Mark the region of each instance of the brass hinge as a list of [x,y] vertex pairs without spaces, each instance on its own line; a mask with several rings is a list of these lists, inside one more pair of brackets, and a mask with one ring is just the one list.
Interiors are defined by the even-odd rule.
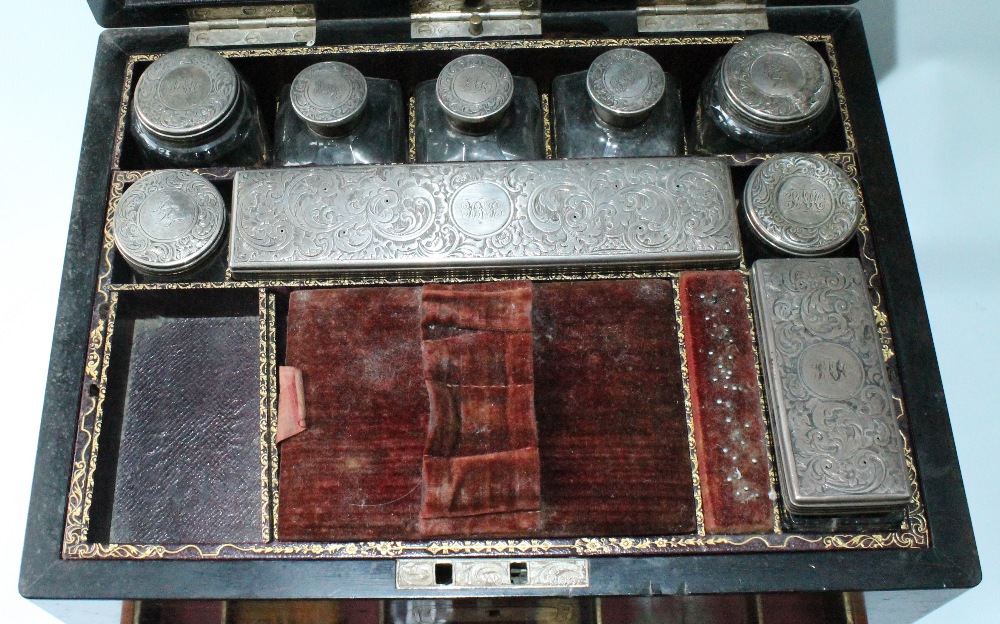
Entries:
[[189,46],[247,46],[297,43],[307,45],[314,45],[316,37],[316,27],[315,10],[312,4],[295,4],[291,5],[271,5],[190,9],[188,13],[190,21]]
[[637,0],[637,19],[639,32],[759,31],[769,29],[765,6],[767,0]]
[[443,38],[528,36],[541,34],[541,0],[411,0],[411,38]]

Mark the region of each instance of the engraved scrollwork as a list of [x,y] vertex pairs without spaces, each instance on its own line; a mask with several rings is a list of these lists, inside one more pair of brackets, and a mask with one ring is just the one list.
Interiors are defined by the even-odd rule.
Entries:
[[434,563],[427,561],[401,561],[397,563],[396,576],[396,580],[397,586],[401,588],[412,587],[426,587],[435,585]]
[[587,562],[583,560],[568,560],[566,561],[548,561],[530,562],[529,567],[529,583],[534,585],[557,586],[564,587],[585,586],[589,585],[589,578]]
[[795,476],[794,495],[809,497],[870,494],[897,496],[908,491],[902,439],[892,413],[883,366],[881,350],[873,331],[874,319],[864,317],[871,308],[864,293],[866,288],[860,266],[831,261],[785,261],[780,267],[762,272],[767,309],[773,314],[768,326],[773,349],[767,354],[781,374],[779,419],[790,440]]
[[773,33],[766,33],[749,37],[733,47],[723,62],[723,78],[735,98],[750,110],[769,119],[782,120],[811,118],[824,109],[829,101],[832,88],[832,80],[829,69],[821,56],[800,39]]
[[830,251],[845,243],[857,229],[861,212],[859,197],[853,182],[840,168],[823,158],[805,154],[790,154],[768,159],[750,175],[745,193],[745,209],[753,227],[767,240],[781,249],[810,255]]
[[233,268],[285,262],[315,263],[318,267],[335,263],[433,264],[460,259],[478,261],[583,255],[610,255],[643,256],[649,253],[738,253],[738,237],[727,169],[721,161],[652,159],[614,166],[599,162],[475,163],[404,166],[359,166],[349,170],[249,171],[237,174],[234,213]]
[[466,587],[492,587],[510,585],[510,579],[509,564],[501,561],[478,561],[474,562],[466,562],[460,565],[456,565],[454,572],[455,576],[454,581],[455,585]]

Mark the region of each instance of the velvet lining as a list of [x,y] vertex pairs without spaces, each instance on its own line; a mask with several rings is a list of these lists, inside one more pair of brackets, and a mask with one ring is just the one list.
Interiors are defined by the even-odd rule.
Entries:
[[695,530],[693,486],[688,445],[673,290],[669,280],[606,280],[594,281],[539,283],[534,288],[535,390],[542,467],[543,519],[546,536],[620,536],[685,533]]
[[452,286],[352,288],[292,292],[289,309],[286,364],[302,369],[310,428],[281,445],[279,539],[316,541],[432,539],[443,536],[465,537],[636,536],[692,533],[695,528],[693,488],[672,286],[667,280],[604,280],[531,284],[514,282]]
[[693,413],[694,434],[696,439],[706,531],[711,534],[768,532],[773,523],[768,451],[743,276],[737,271],[683,272],[679,281]]
[[285,364],[302,369],[309,420],[307,430],[280,445],[280,496],[278,536],[282,540],[311,541],[389,539],[419,539],[418,522],[421,498],[421,474],[429,408],[428,396],[423,380],[420,323],[420,288],[372,288],[299,290],[290,295]]

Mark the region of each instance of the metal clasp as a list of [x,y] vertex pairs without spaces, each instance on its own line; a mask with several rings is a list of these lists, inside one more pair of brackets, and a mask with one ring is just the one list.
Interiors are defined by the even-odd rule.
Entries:
[[541,34],[541,0],[411,0],[411,37],[415,39],[424,38],[447,38],[529,36]]
[[189,46],[215,47],[220,46],[244,46],[288,44],[314,45],[316,37],[316,25],[315,10],[312,4],[294,4],[290,5],[271,5],[190,9],[188,13],[190,22]]
[[637,0],[637,23],[639,32],[653,32],[754,31],[767,30],[766,0]]

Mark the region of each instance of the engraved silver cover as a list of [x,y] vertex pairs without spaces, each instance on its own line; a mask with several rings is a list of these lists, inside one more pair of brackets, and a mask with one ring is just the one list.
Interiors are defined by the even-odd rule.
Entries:
[[743,207],[748,223],[761,240],[778,251],[797,256],[816,256],[831,253],[845,244],[856,234],[861,214],[860,200],[853,182],[839,167],[821,157],[804,154],[786,154],[768,159],[753,171],[745,187]]
[[751,278],[767,396],[771,414],[777,461],[784,502],[790,513],[809,515],[886,511],[907,504],[910,492],[903,440],[888,387],[883,353],[878,340],[873,311],[860,262],[853,258],[760,260],[754,264]]
[[761,123],[774,130],[783,125],[800,125],[821,116],[830,104],[832,92],[832,76],[822,56],[806,43],[798,38],[778,33],[764,33],[747,37],[731,49],[724,59],[721,68],[721,82],[735,113],[752,125]]
[[156,60],[142,73],[137,84],[134,103],[136,117],[151,133],[170,139],[191,139],[210,132],[224,122],[235,108],[240,88],[240,80],[232,64],[215,52],[201,48],[186,48],[169,53]]
[[729,169],[720,158],[652,158],[640,159],[381,165],[289,170],[249,170],[236,173],[229,263],[234,272],[316,274],[354,271],[434,270],[467,268],[560,267],[595,265],[686,267],[703,265],[735,266],[742,256]]
[[588,94],[599,117],[611,125],[620,126],[634,125],[643,121],[664,95],[666,81],[663,70],[654,58],[641,51],[628,48],[618,48],[604,53],[597,57],[589,67],[586,81]]
[[192,270],[209,258],[218,247],[225,232],[226,210],[224,201],[218,190],[202,176],[184,170],[166,170],[147,175],[129,187],[118,201],[114,213],[112,225],[115,244],[123,259],[140,273],[151,275],[173,275]]
[[298,74],[292,83],[290,90],[290,99],[293,109],[299,118],[315,129],[324,130],[348,126],[362,114],[367,100],[367,84],[363,75],[353,66],[340,62],[330,61],[311,65]]
[[490,56],[479,54],[468,54],[452,60],[441,71],[436,81],[436,94],[440,105],[450,119],[462,125],[489,125],[503,116],[512,101],[514,90],[513,78],[507,67],[500,61]]

